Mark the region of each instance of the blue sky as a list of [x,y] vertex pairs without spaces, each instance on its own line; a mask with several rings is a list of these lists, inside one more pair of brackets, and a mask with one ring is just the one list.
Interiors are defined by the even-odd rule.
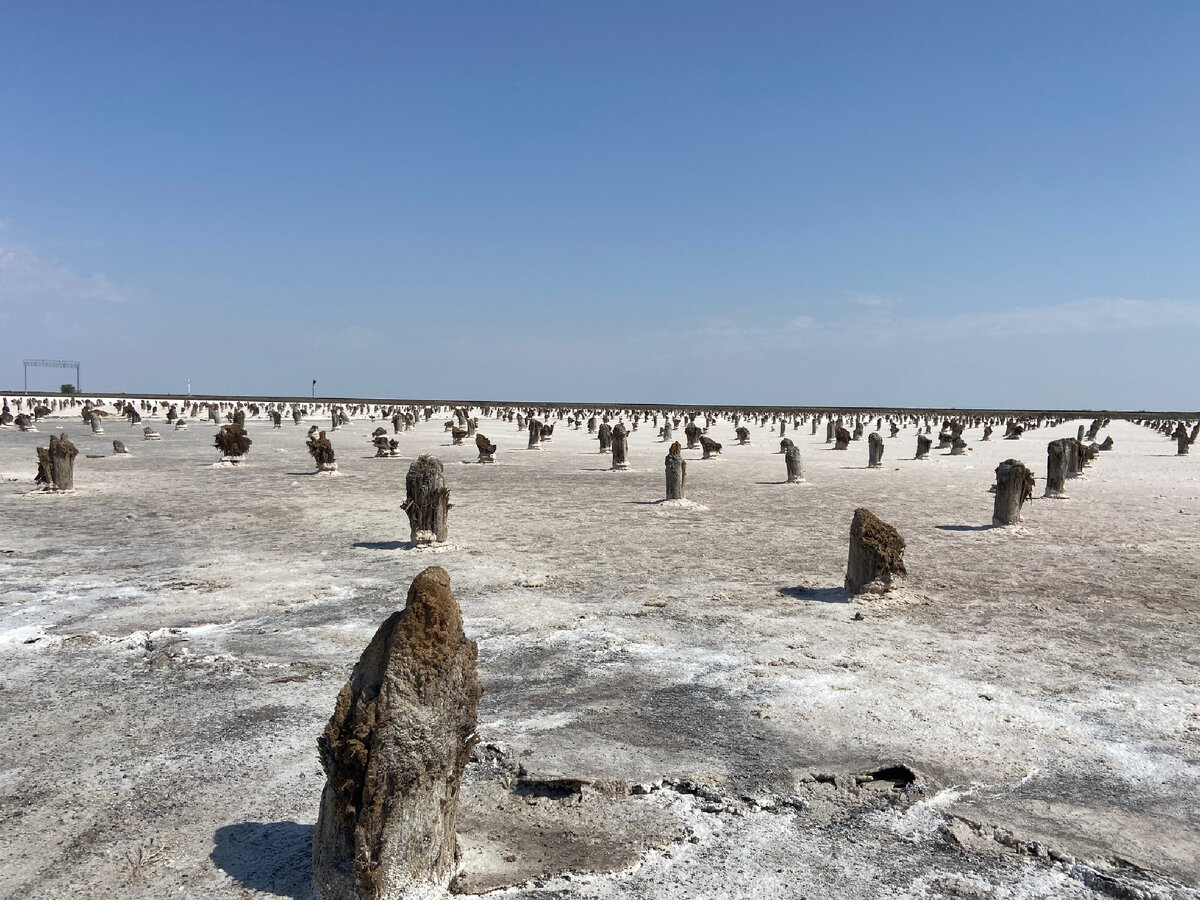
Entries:
[[[354,4],[8,3],[0,36],[0,320],[6,346],[0,386],[20,386],[22,356],[80,358],[85,389],[225,392],[305,394],[313,377],[326,395],[788,404],[858,404],[1198,409],[1200,393],[1200,3],[560,3]],[[37,384],[56,387],[62,374],[46,369]]]

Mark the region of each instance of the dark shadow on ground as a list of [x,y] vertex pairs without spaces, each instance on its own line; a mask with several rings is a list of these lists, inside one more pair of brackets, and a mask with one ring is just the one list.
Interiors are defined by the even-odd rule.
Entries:
[[835,603],[849,603],[849,597],[843,587],[816,588],[798,587],[780,588],[778,592],[782,595],[810,602]]
[[211,854],[213,863],[246,888],[299,900],[311,896],[311,854],[314,826],[288,821],[272,823],[245,822],[219,827],[214,834],[214,848]]
[[939,525],[934,527],[938,530],[960,532],[969,532],[989,530],[999,527],[992,524],[986,524],[984,525]]
[[390,541],[386,542],[355,542],[352,546],[358,549],[376,550],[391,551],[403,549],[409,549],[413,546],[411,541]]

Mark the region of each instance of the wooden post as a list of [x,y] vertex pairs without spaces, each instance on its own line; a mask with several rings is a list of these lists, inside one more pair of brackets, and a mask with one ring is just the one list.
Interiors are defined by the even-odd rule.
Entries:
[[612,434],[612,427],[605,422],[601,424],[598,430],[599,452],[604,453],[611,452]]
[[825,443],[832,443],[835,439],[835,424],[832,418],[827,420],[826,425],[826,438]]
[[878,432],[873,432],[868,436],[869,452],[869,457],[868,468],[881,468],[884,448],[884,440]]
[[706,460],[711,458],[720,454],[722,447],[720,443],[704,435],[699,435],[698,438],[703,451],[702,458]]
[[702,430],[692,422],[689,422],[684,429],[687,442],[687,449],[696,449],[698,445],[698,441]]
[[1070,437],[1051,441],[1047,445],[1048,456],[1046,485],[1044,497],[1066,499],[1065,482],[1067,477],[1070,457]]
[[1001,463],[996,470],[996,489],[993,518],[993,525],[1001,526],[1014,525],[1022,521],[1020,513],[1023,503],[1032,497],[1032,493],[1035,482],[1032,473],[1018,460],[1010,459]]
[[627,451],[628,445],[626,428],[619,422],[611,433],[612,470],[626,470],[630,468],[627,459]]
[[477,432],[475,438],[477,448],[479,452],[478,463],[494,463],[494,455],[498,447],[493,444],[481,433]]
[[787,477],[787,483],[801,483],[804,481],[802,460],[800,450],[792,443],[784,452]]
[[113,440],[113,450],[115,455],[129,454],[123,442],[119,440]]
[[666,490],[666,500],[684,499],[684,489],[686,474],[686,464],[681,455],[681,448],[679,442],[674,442],[665,458]]
[[836,440],[835,447],[836,450],[847,450],[851,440],[851,436],[849,431],[843,427],[839,426],[835,431]]
[[312,878],[317,894],[331,900],[388,900],[392,898],[442,896],[457,866],[456,831],[461,777],[477,738],[477,707],[483,688],[477,676],[477,645],[463,634],[461,610],[450,588],[449,574],[439,567],[429,567],[414,578],[403,610],[390,616],[378,629],[337,698],[334,712],[316,744],[326,779],[313,840]]
[[1188,455],[1192,441],[1189,437],[1185,424],[1180,421],[1172,437],[1177,441],[1177,456]]
[[38,469],[35,479],[35,484],[41,484],[44,491],[66,491],[73,490],[73,466],[78,450],[70,441],[66,433],[62,432],[60,437],[50,436],[48,448],[37,447]]
[[406,499],[401,507],[407,514],[410,524],[411,540],[414,544],[421,543],[445,542],[447,537],[447,518],[450,507],[449,492],[444,483],[443,465],[439,459],[427,454],[421,456],[411,465],[406,477]]
[[321,431],[317,436],[310,437],[307,443],[309,452],[317,466],[318,472],[334,472],[337,468],[333,447],[325,432]]
[[867,508],[855,509],[850,531],[849,550],[845,587],[847,594],[854,596],[864,593],[882,593],[894,589],[894,578],[907,575],[903,559],[905,542],[894,527],[883,521]]
[[960,435],[953,438],[951,445],[951,455],[966,455],[969,448],[964,439]]
[[932,444],[932,440],[926,435],[918,433],[917,438],[917,445],[915,459],[924,460],[929,458],[929,454]]
[[739,445],[750,445],[750,433],[748,429],[742,425],[736,428],[736,436]]
[[541,422],[534,418],[529,418],[526,423],[528,435],[528,440],[527,449],[531,450],[540,449],[541,431],[542,433]]
[[104,431],[100,417],[96,412],[91,412],[89,418],[89,422],[93,435],[103,435]]

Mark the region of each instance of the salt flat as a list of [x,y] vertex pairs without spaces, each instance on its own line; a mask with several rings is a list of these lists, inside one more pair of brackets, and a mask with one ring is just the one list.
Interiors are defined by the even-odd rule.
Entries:
[[[724,453],[710,462],[687,450],[687,506],[662,505],[664,447],[647,422],[629,435],[630,472],[612,472],[594,437],[558,422],[552,441],[533,451],[514,423],[480,417],[478,428],[499,446],[495,466],[476,465],[474,446],[451,447],[439,416],[397,436],[404,459],[373,459],[367,418],[331,433],[339,474],[317,477],[303,444],[307,427],[248,419],[253,446],[243,467],[216,469],[211,424],[177,432],[148,417],[164,439],[150,444],[120,419],[94,437],[76,415],[41,423],[39,434],[0,431],[0,716],[0,897],[307,897],[309,844],[323,781],[314,743],[352,666],[382,619],[402,605],[411,578],[429,564],[446,568],[481,660],[480,755],[468,772],[461,827],[467,890],[520,881],[504,897],[979,897],[1200,896],[1200,455],[1177,457],[1172,441],[1132,422],[1111,423],[1115,446],[1068,486],[1069,500],[1032,500],[1018,528],[990,528],[995,465],[1016,456],[1044,479],[1047,440],[1075,435],[1079,421],[987,443],[968,427],[969,455],[914,460],[915,427],[886,442],[883,469],[868,470],[865,440],[839,453],[806,428],[787,431],[803,452],[807,484],[786,486],[776,432],[752,423],[750,446],[736,446],[731,421],[712,426]],[[847,602],[842,589],[850,519],[857,506],[868,506],[905,536],[908,583],[887,598]],[[453,505],[447,546],[413,550],[401,504],[408,464],[422,452],[442,458]],[[35,447],[63,427],[79,448],[73,495],[34,493]],[[113,438],[127,441],[130,458],[112,456]]]

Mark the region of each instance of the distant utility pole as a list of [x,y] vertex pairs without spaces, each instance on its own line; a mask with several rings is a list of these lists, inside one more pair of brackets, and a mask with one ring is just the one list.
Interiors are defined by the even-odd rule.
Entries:
[[187,393],[190,398],[191,392],[190,377],[187,381]]
[[317,380],[313,378],[312,385],[312,396],[314,400],[316,395],[316,390]]

